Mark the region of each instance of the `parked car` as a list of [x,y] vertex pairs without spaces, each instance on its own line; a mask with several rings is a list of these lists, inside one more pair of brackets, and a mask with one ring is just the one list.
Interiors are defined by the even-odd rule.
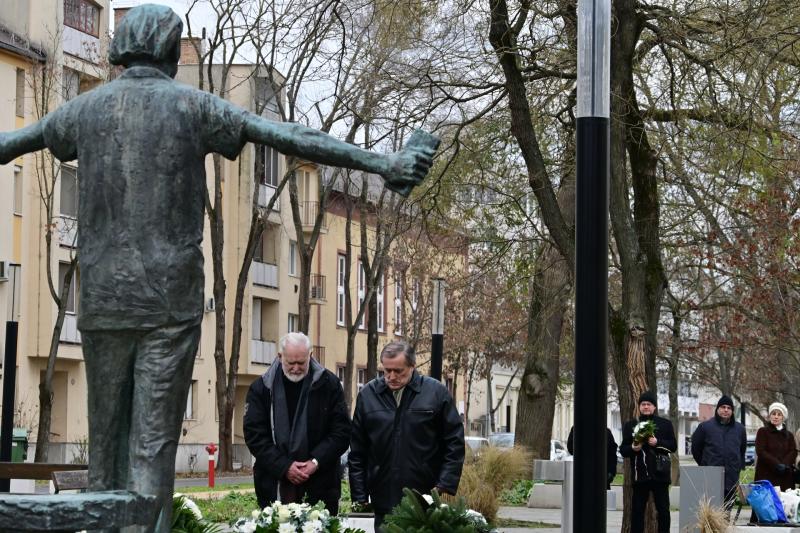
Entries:
[[473,454],[479,455],[483,449],[490,445],[489,439],[482,437],[466,436],[465,441],[466,446],[470,449]]
[[747,445],[745,453],[745,465],[754,465],[756,456],[755,451],[755,437],[748,437],[747,441]]
[[558,440],[550,440],[550,460],[555,461],[562,461],[572,457],[569,453],[565,446]]
[[496,447],[503,448],[510,448],[514,446],[515,434],[513,433],[494,433],[489,435],[488,440],[489,444]]

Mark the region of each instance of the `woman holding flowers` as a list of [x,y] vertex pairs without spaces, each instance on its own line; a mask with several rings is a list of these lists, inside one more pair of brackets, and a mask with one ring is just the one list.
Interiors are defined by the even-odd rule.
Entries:
[[620,448],[621,455],[632,461],[633,483],[633,491],[631,521],[631,533],[643,533],[645,510],[650,493],[652,493],[657,512],[658,533],[668,533],[670,529],[669,498],[669,486],[671,479],[669,461],[664,462],[658,459],[669,458],[669,454],[676,451],[677,445],[672,424],[669,420],[656,415],[656,397],[652,392],[646,391],[641,394],[638,402],[639,418],[627,422],[623,427],[623,438]]

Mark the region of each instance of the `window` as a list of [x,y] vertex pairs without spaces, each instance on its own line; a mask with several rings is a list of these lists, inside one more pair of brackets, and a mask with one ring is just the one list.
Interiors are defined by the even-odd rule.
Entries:
[[295,332],[299,331],[299,315],[290,313],[288,316],[288,332]]
[[256,102],[257,107],[256,111],[260,113],[263,110],[278,114],[278,106],[273,85],[268,77],[256,77],[255,80]]
[[453,377],[446,377],[445,380],[445,384],[447,389],[451,396],[453,396],[454,392],[454,381]]
[[68,26],[88,34],[99,37],[100,7],[88,0],[64,0],[64,24]]
[[[365,286],[365,271],[360,260],[358,263],[358,284],[357,288],[358,290],[359,310],[364,307],[365,293],[366,293]],[[367,313],[362,313],[361,318],[358,324],[358,329],[365,329],[365,323],[364,318]]]
[[262,335],[262,302],[260,298],[253,298],[252,323],[252,340],[263,340]]
[[186,408],[184,414],[184,420],[192,420],[196,419],[196,411],[194,403],[195,401],[197,384],[197,380],[192,380],[191,384],[188,391],[187,397]]
[[298,256],[297,247],[297,243],[294,241],[290,241],[289,246],[289,263],[288,274],[292,276],[297,276],[297,260]]
[[77,175],[77,169],[61,165],[60,182],[61,183],[60,192],[61,197],[60,202],[60,211],[61,215],[76,218],[78,214],[78,198]]
[[[73,275],[67,294],[66,313],[75,314],[77,309],[76,302],[77,284],[77,268],[73,273]],[[59,263],[58,280],[58,286],[57,290],[60,292],[70,267],[70,263]]]
[[411,305],[412,311],[416,312],[418,305],[418,301],[420,294],[420,285],[418,280],[414,279],[412,284]]
[[384,376],[384,370],[377,370],[377,377],[380,378]]
[[384,285],[384,277],[385,276],[381,275],[378,281],[378,285],[376,290],[377,294],[376,298],[377,302],[377,332],[384,332],[385,328]]
[[269,146],[263,145],[256,145],[255,172],[255,176],[259,183],[276,188],[278,184],[278,160],[279,154],[276,150]]
[[343,383],[345,378],[345,373],[346,367],[343,365],[338,365],[337,363],[336,373],[339,380]]
[[357,383],[358,391],[362,391],[361,390],[364,386],[366,382],[366,369],[360,368],[357,371]]
[[402,335],[402,329],[403,321],[402,317],[403,313],[403,285],[404,279],[402,275],[396,275],[395,280],[394,318],[394,331],[395,335]]
[[80,92],[80,74],[75,70],[64,67],[62,74],[62,90],[64,101],[69,101],[77,96]]
[[338,254],[337,259],[337,283],[336,306],[336,323],[340,326],[345,326],[345,293],[344,289],[345,281],[345,276],[346,256],[342,254]]
[[24,117],[24,107],[25,85],[25,70],[17,68],[16,71],[16,97],[15,101],[16,115],[18,117]]
[[13,185],[14,189],[13,206],[13,211],[15,215],[22,215],[23,189],[23,183],[22,168],[18,166],[14,166],[14,172]]

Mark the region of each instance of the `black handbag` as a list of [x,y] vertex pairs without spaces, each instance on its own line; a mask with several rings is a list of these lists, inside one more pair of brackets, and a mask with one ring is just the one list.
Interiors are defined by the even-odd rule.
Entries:
[[[671,475],[671,463],[670,452],[665,448],[658,446],[654,452],[655,458],[655,469],[657,477],[670,479]],[[663,450],[663,453],[660,451]]]

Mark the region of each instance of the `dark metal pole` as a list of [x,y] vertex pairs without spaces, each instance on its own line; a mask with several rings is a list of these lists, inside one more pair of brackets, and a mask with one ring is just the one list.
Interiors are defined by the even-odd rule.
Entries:
[[[14,321],[7,321],[6,328],[5,350],[3,370],[2,412],[0,424],[0,461],[8,463],[11,459],[13,432],[16,373],[16,359],[18,332],[18,323]],[[10,492],[10,479],[0,479],[0,492]]]
[[441,381],[442,377],[443,343],[443,334],[433,334],[432,337],[431,362],[431,371],[430,375],[435,379]]
[[610,0],[578,0],[578,92],[576,150],[577,167],[576,182],[575,330],[574,443],[572,532],[606,531],[606,448],[608,293],[607,287],[608,253],[609,143],[610,138],[609,117]]
[[746,402],[742,402],[741,405],[741,416],[740,414],[741,420],[741,424],[746,427]]

